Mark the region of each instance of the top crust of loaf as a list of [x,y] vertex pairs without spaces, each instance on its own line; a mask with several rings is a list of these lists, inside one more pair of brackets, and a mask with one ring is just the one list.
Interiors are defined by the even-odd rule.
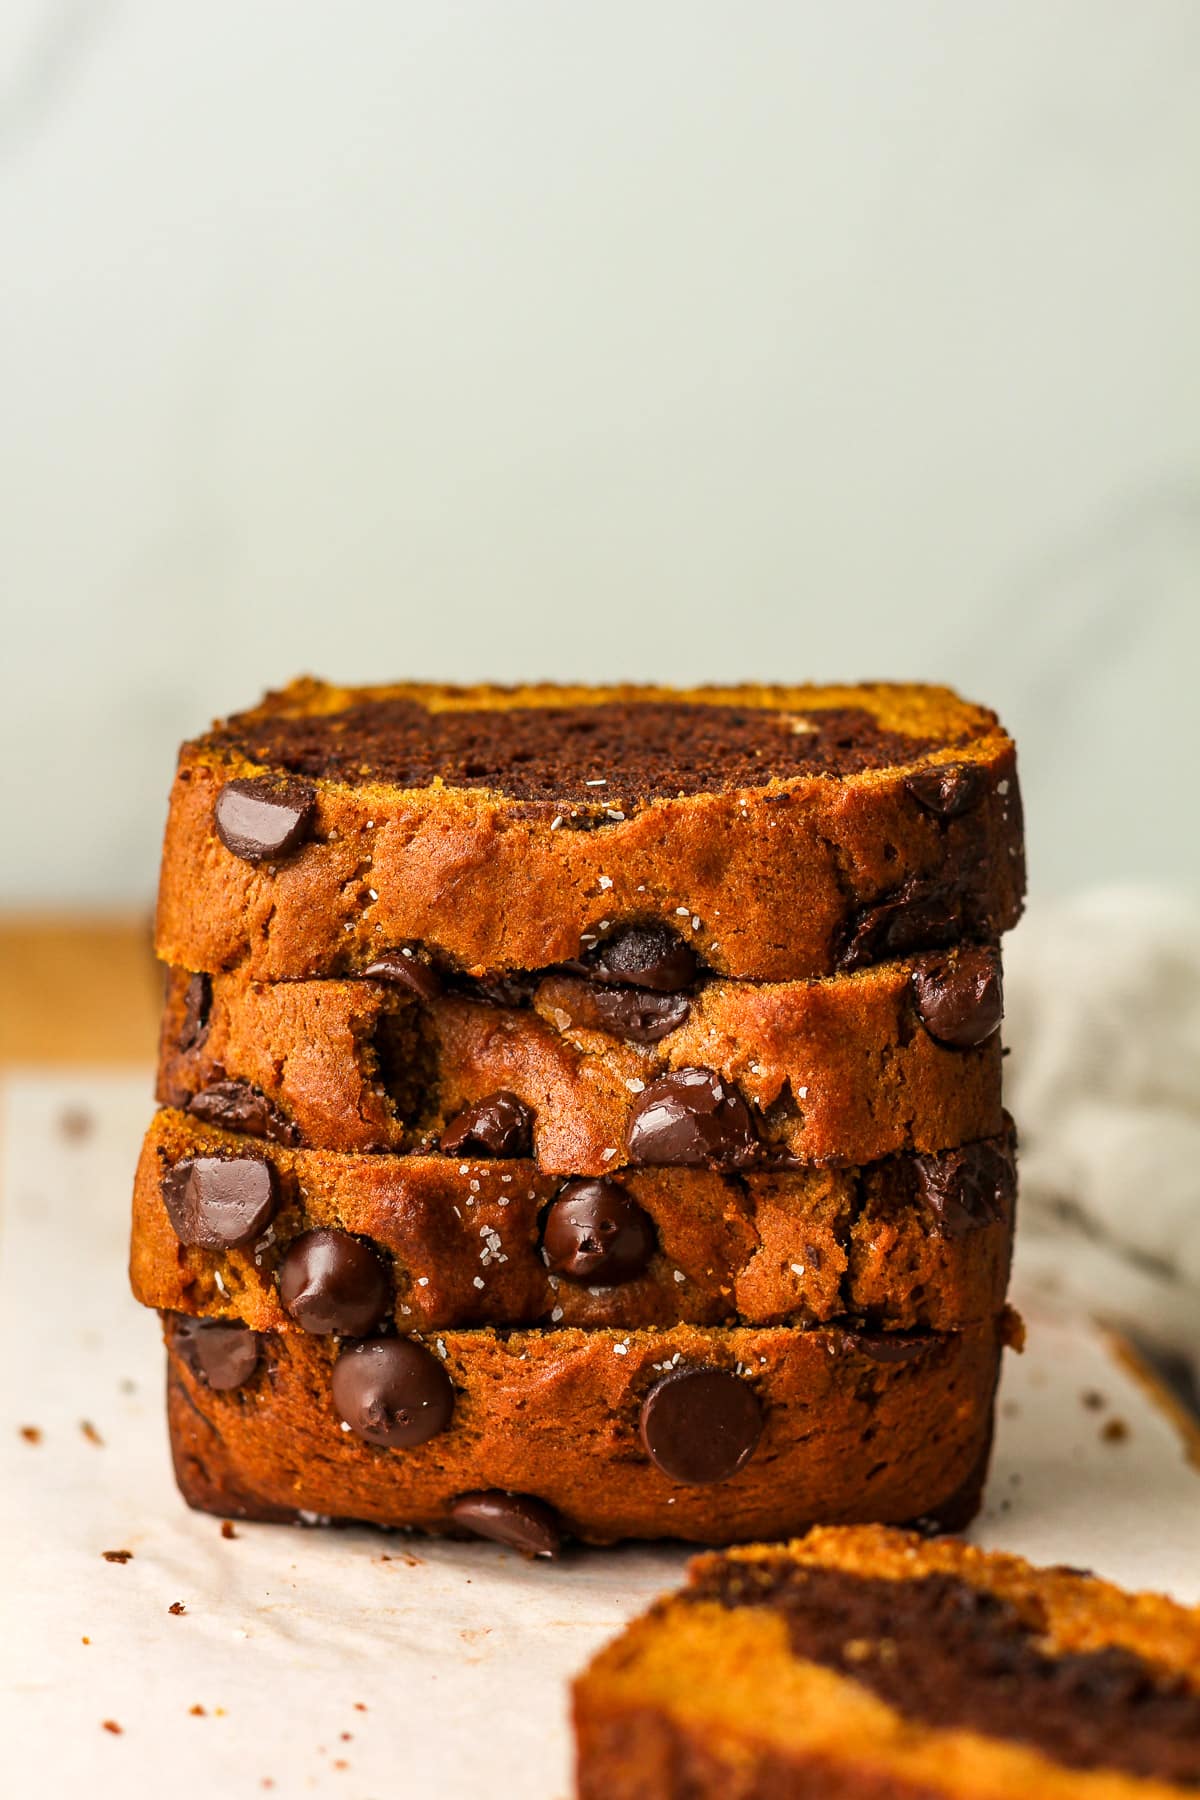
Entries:
[[918,764],[947,748],[983,760],[1007,741],[994,715],[940,688],[872,684],[859,687],[744,687],[683,690],[645,686],[591,687],[458,687],[408,684],[344,689],[304,677],[216,727],[196,747],[236,764],[355,787],[382,785],[405,791],[432,787],[475,791],[554,808],[573,806],[597,814],[666,797],[767,787],[804,777],[840,777]]

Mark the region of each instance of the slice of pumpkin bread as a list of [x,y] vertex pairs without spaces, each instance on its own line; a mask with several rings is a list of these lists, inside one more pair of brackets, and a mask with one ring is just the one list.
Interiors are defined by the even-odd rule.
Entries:
[[580,1800],[776,1800],[794,1796],[848,1800],[1005,1800],[1022,1793],[1043,1800],[1159,1800],[1200,1792],[1200,1614],[1155,1595],[1126,1593],[1081,1571],[1035,1568],[1018,1558],[877,1527],[815,1530],[787,1547],[756,1546],[696,1559],[688,1588],[664,1600],[604,1649],[577,1682],[574,1695]]
[[[671,926],[710,971],[777,981],[830,973],[971,938],[993,939],[1017,921],[1024,889],[1022,825],[1013,745],[994,715],[943,688],[878,684],[841,687],[339,687],[302,679],[183,747],[172,794],[158,908],[157,945],[164,962],[210,974],[237,967],[262,980],[361,972],[384,954],[420,942],[448,969],[480,973],[603,960],[603,939],[614,925]],[[624,977],[653,988],[655,975],[633,965]]]

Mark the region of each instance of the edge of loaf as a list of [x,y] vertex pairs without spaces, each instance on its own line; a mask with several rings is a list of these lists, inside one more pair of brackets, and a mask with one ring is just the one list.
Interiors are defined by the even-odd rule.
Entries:
[[[191,1348],[192,1323],[167,1314],[168,1410],[177,1480],[193,1507],[237,1517],[318,1523],[340,1520],[454,1533],[456,1502],[479,1491],[525,1496],[554,1511],[566,1533],[591,1543],[666,1536],[707,1544],[790,1535],[812,1521],[936,1519],[940,1528],[961,1529],[978,1508],[991,1436],[993,1398],[1008,1317],[920,1341],[901,1359],[878,1360],[875,1343],[827,1329],[674,1327],[661,1330],[447,1331],[426,1344],[391,1338],[339,1349],[329,1340],[296,1333],[259,1339],[237,1385],[212,1385]],[[437,1416],[397,1447],[364,1440],[381,1414],[365,1364],[365,1383],[340,1385],[339,1368],[381,1344],[402,1345]]]
[[[836,1322],[858,1330],[955,1330],[995,1315],[1004,1304],[1016,1210],[1012,1133],[933,1158],[893,1158],[865,1168],[762,1173],[731,1177],[707,1170],[652,1169],[628,1172],[618,1181],[549,1177],[528,1163],[424,1156],[359,1156],[267,1146],[163,1110],[148,1130],[135,1179],[130,1271],[134,1295],[148,1307],[241,1321],[257,1331],[306,1329],[355,1336],[382,1326],[413,1332],[484,1325],[642,1327],[686,1322],[811,1325]],[[326,1299],[340,1295],[341,1305],[313,1308],[313,1282],[300,1277],[307,1304],[287,1300],[311,1245],[324,1266]],[[227,1190],[241,1181],[246,1207],[229,1207]],[[198,1169],[199,1189],[184,1195],[180,1184]]]
[[[966,939],[993,939],[1017,921],[1024,893],[1022,822],[1014,746],[993,713],[940,688],[873,685],[837,688],[341,688],[303,679],[182,748],[166,831],[155,940],[162,960],[199,973],[241,969],[258,980],[360,972],[393,946],[419,942],[449,968],[473,974],[551,968],[580,957],[615,922],[666,924],[688,942],[713,973],[771,981],[822,975]],[[620,719],[603,775],[585,775],[578,754],[561,792],[540,790],[491,766],[537,767],[547,729]],[[461,727],[446,751],[446,775],[411,766],[412,709],[429,722],[466,719],[489,736],[479,762],[465,756]],[[663,731],[705,733],[682,791],[665,791],[683,757],[657,781],[634,726],[643,717]],[[399,709],[408,761],[396,761],[383,725]],[[313,723],[320,753],[284,731]],[[381,780],[370,759],[401,770],[400,780]],[[842,738],[825,722],[854,715]],[[763,720],[775,736],[757,746]]]
[[[1000,1129],[1002,994],[999,955],[992,948],[961,946],[948,952],[807,983],[753,984],[716,979],[668,998],[679,1023],[647,1042],[630,1041],[593,1013],[598,1002],[631,994],[574,977],[543,978],[523,1005],[509,1006],[461,992],[421,999],[391,983],[368,978],[261,983],[238,974],[210,977],[167,974],[157,1097],[217,1124],[290,1142],[347,1151],[435,1148],[469,1112],[501,1091],[519,1101],[527,1116],[518,1137],[541,1168],[566,1174],[608,1174],[627,1163],[656,1163],[680,1153],[645,1131],[641,1115],[673,1092],[682,1106],[688,1071],[707,1071],[728,1089],[731,1107],[746,1108],[755,1147],[733,1157],[737,1167],[774,1156],[805,1162],[865,1162],[907,1148],[933,1153]],[[721,1163],[715,1136],[703,1161]]]

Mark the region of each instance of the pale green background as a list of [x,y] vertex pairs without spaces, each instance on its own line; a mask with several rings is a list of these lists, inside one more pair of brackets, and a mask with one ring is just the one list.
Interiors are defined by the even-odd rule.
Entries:
[[344,676],[921,677],[948,679],[999,707],[1022,742],[1035,888],[1046,894],[1125,874],[1200,884],[1193,685],[1200,661],[1200,10],[1192,0],[912,0],[447,4],[9,0],[0,14],[0,761],[6,772],[0,901],[137,901],[150,893],[174,748],[180,737],[299,669]]

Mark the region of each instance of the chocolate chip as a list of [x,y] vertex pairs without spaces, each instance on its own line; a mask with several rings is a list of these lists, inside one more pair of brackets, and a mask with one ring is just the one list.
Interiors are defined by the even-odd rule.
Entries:
[[361,1439],[379,1445],[398,1448],[419,1446],[445,1429],[451,1420],[455,1401],[453,1385],[441,1362],[418,1344],[407,1338],[375,1339],[344,1350],[333,1367],[332,1396],[337,1413]]
[[839,956],[839,967],[848,972],[882,960],[949,945],[961,935],[962,903],[959,893],[949,884],[911,882],[890,899],[860,910],[850,922]]
[[261,1343],[259,1335],[241,1323],[180,1317],[176,1320],[172,1340],[173,1349],[184,1361],[197,1379],[214,1391],[228,1391],[243,1385],[255,1373],[260,1357]]
[[844,1350],[856,1352],[879,1364],[900,1364],[918,1359],[930,1348],[933,1341],[929,1338],[898,1332],[846,1331],[839,1333],[841,1345]]
[[650,1084],[639,1096],[627,1130],[627,1148],[631,1160],[658,1165],[739,1167],[753,1159],[758,1147],[750,1110],[738,1090],[711,1070],[696,1067],[677,1070]]
[[616,1286],[642,1274],[655,1250],[655,1232],[650,1218],[619,1183],[604,1179],[573,1179],[562,1188],[547,1212],[543,1233],[543,1256],[552,1273],[595,1286]]
[[666,924],[621,924],[601,939],[585,960],[587,972],[593,981],[645,988],[664,993],[673,993],[689,987],[695,980],[699,965],[695,952]]
[[737,1472],[751,1456],[761,1436],[764,1420],[761,1405],[752,1387],[738,1376],[716,1368],[679,1369],[663,1377],[647,1395],[642,1405],[640,1426],[643,1443],[654,1464],[675,1481],[696,1485],[720,1482]]
[[515,1094],[501,1090],[467,1107],[453,1117],[442,1133],[441,1148],[445,1154],[490,1157],[521,1158],[531,1155],[533,1112]]
[[210,1125],[288,1145],[299,1142],[299,1131],[261,1092],[246,1080],[234,1079],[213,1083],[192,1095],[187,1104],[188,1113]]
[[507,1545],[528,1555],[554,1557],[560,1549],[562,1533],[559,1517],[551,1506],[535,1497],[511,1494],[497,1489],[465,1494],[452,1503],[450,1510],[453,1521],[480,1536]]
[[913,970],[912,983],[917,1015],[933,1039],[951,1048],[972,1048],[982,1044],[998,1030],[1003,1014],[1003,993],[1000,955],[992,948],[964,947],[952,956],[926,959]]
[[986,782],[982,769],[976,764],[943,764],[905,776],[904,787],[925,811],[943,818],[955,818],[977,806],[985,796]]
[[313,789],[304,784],[266,776],[232,780],[224,785],[215,804],[215,828],[220,839],[234,855],[253,864],[286,857],[304,841],[315,816],[316,796]]
[[390,1292],[387,1274],[379,1256],[370,1245],[344,1231],[317,1227],[291,1241],[279,1267],[278,1282],[282,1303],[307,1333],[364,1337],[379,1325],[389,1310]]
[[452,985],[468,997],[498,1006],[518,1008],[528,1005],[540,979],[538,973],[516,971],[503,975],[495,975],[479,979],[460,977],[454,979]]
[[610,1032],[629,1041],[648,1044],[659,1041],[683,1025],[689,1015],[691,1002],[686,994],[658,994],[630,987],[589,986],[568,998],[567,1007],[574,1025],[583,1029],[596,1029]]
[[178,1040],[180,1051],[187,1052],[200,1046],[208,1033],[212,1002],[212,985],[210,976],[206,974],[193,974],[188,981],[184,999],[184,1017]]
[[435,1000],[443,991],[443,980],[437,968],[406,946],[386,954],[372,962],[364,971],[365,978],[384,982],[405,988],[425,1002]]
[[160,1183],[163,1199],[174,1231],[182,1244],[209,1249],[224,1249],[249,1244],[263,1232],[277,1211],[279,1201],[278,1184],[273,1165],[257,1157],[205,1157],[183,1159],[165,1172]]
[[952,1239],[1006,1219],[1015,1194],[1015,1165],[1006,1147],[997,1140],[984,1140],[935,1155],[914,1156],[918,1196],[933,1213],[939,1234]]

